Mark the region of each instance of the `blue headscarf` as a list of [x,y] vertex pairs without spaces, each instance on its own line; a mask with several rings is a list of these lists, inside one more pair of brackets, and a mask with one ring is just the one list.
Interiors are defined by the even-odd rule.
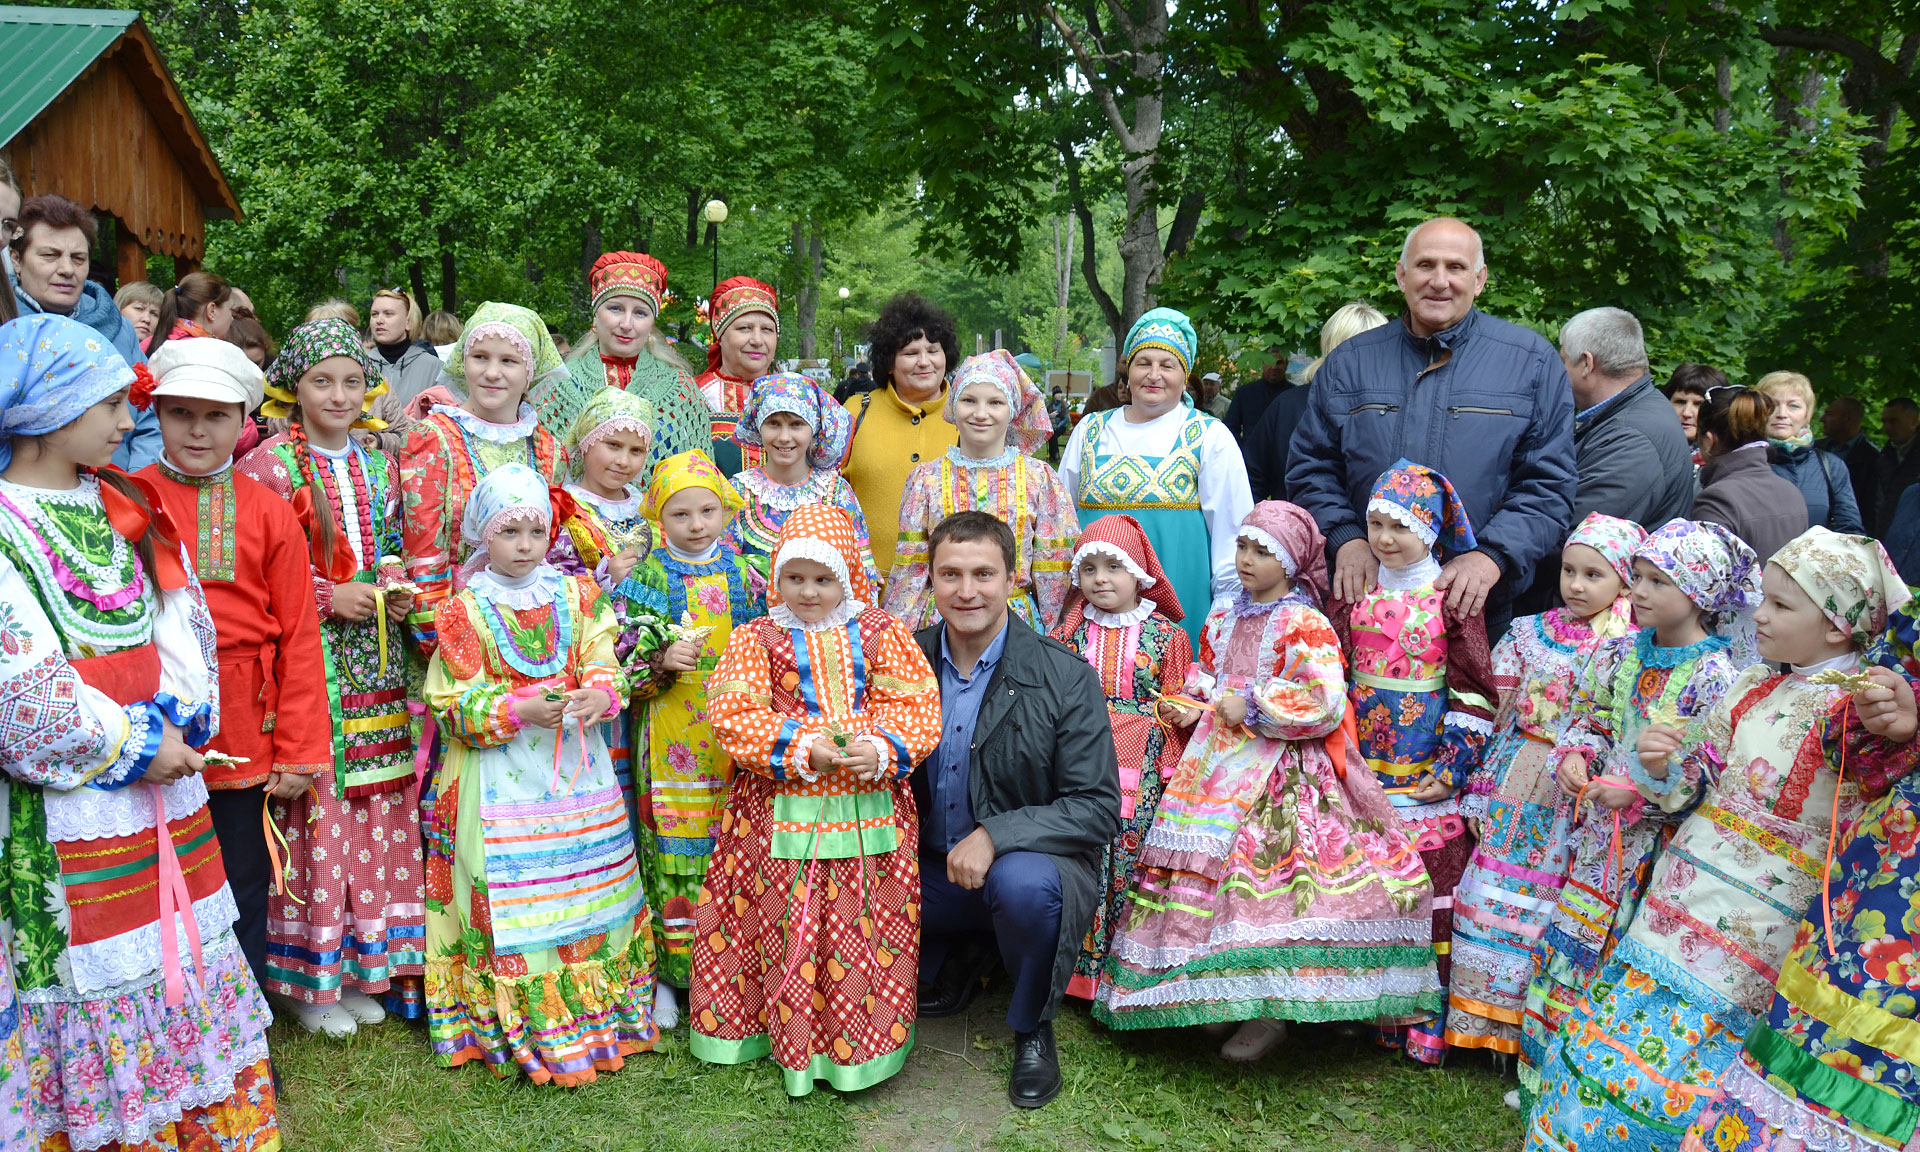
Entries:
[[516,461],[495,468],[482,479],[469,497],[462,520],[462,538],[475,546],[484,546],[491,531],[503,523],[524,513],[551,529],[554,520],[551,491],[544,477],[525,464]]
[[1477,542],[1467,514],[1450,481],[1442,473],[1403,457],[1379,478],[1369,500],[1368,511],[1381,513],[1409,528],[1430,548],[1438,541],[1457,554],[1475,550]]
[[0,471],[10,465],[11,449],[8,438],[15,435],[44,435],[69,425],[89,408],[134,383],[134,372],[106,338],[93,328],[57,314],[36,313],[0,325]]
[[1129,332],[1123,352],[1122,363],[1128,364],[1140,350],[1151,348],[1172,352],[1179,360],[1183,374],[1191,371],[1197,348],[1197,334],[1190,320],[1185,314],[1169,308],[1160,307],[1148,311],[1137,320]]

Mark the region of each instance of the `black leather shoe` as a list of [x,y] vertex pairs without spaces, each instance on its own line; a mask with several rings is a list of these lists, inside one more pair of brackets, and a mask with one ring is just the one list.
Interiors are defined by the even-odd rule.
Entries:
[[920,988],[917,995],[917,1014],[919,1018],[936,1019],[958,1015],[965,1011],[981,988],[992,958],[991,951],[973,942],[968,942],[955,947],[948,957],[935,982]]
[[1064,1085],[1058,1062],[1052,1022],[1042,1022],[1034,1032],[1015,1034],[1014,1060],[1009,1087],[1009,1098],[1014,1107],[1031,1109],[1042,1107],[1057,1097]]

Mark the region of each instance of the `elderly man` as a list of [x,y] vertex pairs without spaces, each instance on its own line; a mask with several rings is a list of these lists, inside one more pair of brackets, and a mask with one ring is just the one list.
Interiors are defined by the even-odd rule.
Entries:
[[1016,1107],[1039,1108],[1057,1096],[1062,1084],[1051,1025],[1094,913],[1099,856],[1119,830],[1120,795],[1116,754],[1099,680],[1085,660],[1008,614],[1016,546],[1009,526],[985,512],[965,510],[937,523],[928,541],[932,591],[941,620],[916,635],[940,679],[943,740],[912,780],[919,816],[923,892],[920,1017],[938,1018],[963,1012],[979,984],[985,960],[996,947],[1014,987],[1005,1022],[1016,1035],[1009,1098]]
[[1447,592],[1446,609],[1461,615],[1485,611],[1490,638],[1502,634],[1511,617],[1512,597],[1528,582],[1541,558],[1559,549],[1569,528],[1575,491],[1572,404],[1565,367],[1550,344],[1531,330],[1485,315],[1473,307],[1488,278],[1479,234],[1459,220],[1436,217],[1409,231],[1394,275],[1407,303],[1401,321],[1355,335],[1331,351],[1316,376],[1308,407],[1291,443],[1286,485],[1294,501],[1312,512],[1329,541],[1335,598],[1356,600],[1373,586],[1378,569],[1366,541],[1365,506],[1378,477],[1403,456],[1447,474],[1465,506],[1479,541],[1476,550],[1448,557],[1437,584]]
[[1823,437],[1815,442],[1815,448],[1840,457],[1846,464],[1862,523],[1870,527],[1877,523],[1878,472],[1880,451],[1866,436],[1863,429],[1865,410],[1860,400],[1852,395],[1839,395],[1830,400],[1821,413]]

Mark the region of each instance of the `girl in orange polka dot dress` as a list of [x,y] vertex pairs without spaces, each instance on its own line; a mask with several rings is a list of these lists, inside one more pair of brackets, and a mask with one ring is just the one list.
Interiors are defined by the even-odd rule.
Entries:
[[792,1096],[806,1095],[820,1079],[843,1091],[868,1087],[898,1072],[913,1042],[920,900],[916,809],[906,778],[939,742],[938,681],[905,624],[874,607],[853,524],[842,511],[809,503],[786,519],[774,551],[768,616],[736,629],[708,682],[708,718],[737,768],[694,921],[690,1051],[709,1063],[736,1064],[772,1055]]

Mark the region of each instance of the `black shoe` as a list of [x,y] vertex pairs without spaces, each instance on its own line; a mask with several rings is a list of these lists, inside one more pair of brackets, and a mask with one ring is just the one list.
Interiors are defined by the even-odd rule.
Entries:
[[1014,1062],[1009,1085],[1009,1098],[1014,1107],[1031,1109],[1042,1107],[1057,1097],[1063,1086],[1056,1050],[1052,1022],[1041,1022],[1034,1032],[1015,1034]]
[[980,989],[993,957],[990,950],[971,940],[957,946],[948,957],[934,983],[920,988],[917,997],[917,1017],[927,1019],[937,1019],[958,1015],[965,1011]]

